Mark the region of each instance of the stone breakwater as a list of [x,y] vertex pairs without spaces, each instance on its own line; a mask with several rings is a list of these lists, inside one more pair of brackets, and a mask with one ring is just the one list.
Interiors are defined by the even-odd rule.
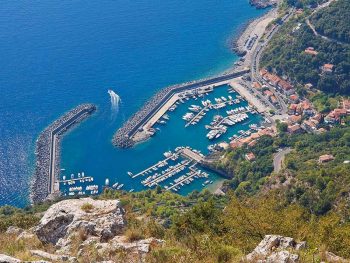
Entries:
[[143,124],[156,113],[159,108],[175,94],[181,92],[198,88],[204,86],[211,85],[215,85],[216,83],[232,79],[240,76],[245,74],[249,72],[249,69],[240,71],[229,73],[214,77],[185,83],[167,87],[163,89],[157,93],[136,113],[128,119],[125,123],[115,134],[112,140],[113,144],[118,147],[123,148],[127,148],[132,147],[135,143],[132,137],[139,129],[142,129]]
[[60,137],[75,124],[80,122],[91,114],[96,110],[96,106],[92,104],[82,104],[71,110],[55,121],[42,132],[37,140],[35,154],[36,152],[36,165],[32,181],[30,198],[32,203],[38,203],[43,201],[48,198],[50,194],[53,194],[59,190],[58,184],[55,179],[58,178],[60,167],[59,169],[60,149]]

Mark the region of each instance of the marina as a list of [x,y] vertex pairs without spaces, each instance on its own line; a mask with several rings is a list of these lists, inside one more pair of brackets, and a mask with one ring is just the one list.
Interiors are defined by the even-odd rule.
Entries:
[[180,99],[188,99],[190,97],[205,93],[212,91],[214,87],[223,85],[229,83],[231,80],[248,73],[250,69],[247,69],[210,78],[202,80],[186,83],[165,88],[152,97],[142,108],[127,121],[125,123],[115,134],[113,138],[113,145],[123,148],[127,148],[133,146],[137,142],[146,140],[154,134],[153,126],[159,119],[162,116]]
[[[126,162],[122,171],[116,167],[123,175],[116,177],[102,173],[89,173],[94,175],[94,183],[98,183],[100,192],[105,187],[120,191],[138,191],[159,186],[166,190],[172,191],[182,194],[208,187],[221,178],[214,172],[200,167],[206,155],[219,149],[222,142],[228,143],[233,140],[248,136],[256,129],[260,129],[264,120],[253,105],[247,102],[232,86],[225,84],[199,92],[190,91],[185,93],[166,111],[159,112],[159,120],[152,119],[152,128],[154,135],[148,141],[142,144],[137,144],[129,150],[123,150],[126,160],[129,152],[133,154],[135,162]],[[75,186],[83,186],[83,191],[75,191],[75,194],[83,194],[86,183],[76,182]],[[61,184],[61,190],[70,195],[69,186]],[[144,158],[152,152],[152,157]],[[60,173],[67,174],[67,170]]]
[[[177,147],[174,152],[169,151],[164,153],[165,159],[164,159],[136,174],[138,176],[132,176],[133,179],[139,176],[147,177],[141,181],[141,184],[146,187],[152,188],[158,185],[162,186],[167,190],[172,190],[176,192],[181,189],[182,186],[191,184],[195,179],[204,178],[208,178],[208,173],[200,171],[197,167],[204,159],[204,155],[200,152],[196,150],[189,147]],[[168,185],[164,183],[170,182],[168,181],[174,177],[177,177]]]

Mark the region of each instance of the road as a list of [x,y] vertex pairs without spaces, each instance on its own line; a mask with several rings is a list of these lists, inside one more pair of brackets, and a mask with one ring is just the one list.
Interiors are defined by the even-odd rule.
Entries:
[[254,81],[261,83],[265,83],[269,87],[270,91],[274,93],[277,99],[280,106],[280,110],[282,114],[286,112],[287,112],[287,106],[283,99],[275,92],[274,88],[263,80],[258,71],[260,67],[260,58],[262,54],[263,51],[271,39],[277,32],[282,25],[284,23],[288,21],[291,16],[295,13],[295,9],[294,8],[290,10],[289,10],[288,14],[283,17],[282,20],[283,23],[279,24],[276,25],[268,34],[265,41],[261,43],[259,43],[254,52],[252,56],[251,71],[251,79]]
[[286,154],[290,153],[291,152],[291,148],[285,148],[275,154],[273,161],[274,168],[274,172],[277,173],[281,170],[283,161]]

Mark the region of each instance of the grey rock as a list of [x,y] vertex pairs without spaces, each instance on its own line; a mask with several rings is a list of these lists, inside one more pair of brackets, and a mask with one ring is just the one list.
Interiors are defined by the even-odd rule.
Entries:
[[246,260],[252,262],[271,263],[269,262],[284,263],[291,263],[298,262],[300,256],[293,254],[285,249],[291,249],[298,250],[303,248],[306,246],[306,242],[297,243],[293,238],[276,235],[266,235],[264,238],[252,252],[246,256]]
[[0,263],[14,263],[21,262],[21,260],[5,255],[4,254],[0,254]]
[[[94,200],[91,198],[84,198],[80,199],[74,199],[62,201],[51,206],[46,212],[41,220],[39,225],[34,230],[39,239],[45,243],[51,243],[62,248],[70,246],[70,237],[78,234],[87,238],[90,236],[98,236],[101,242],[106,242],[111,239],[116,235],[122,232],[126,224],[124,217],[124,211],[120,205],[119,200]],[[87,203],[92,205],[92,209],[88,211],[82,210],[82,206]]]
[[299,261],[299,256],[295,254],[291,254],[289,251],[283,250],[275,253],[273,253],[269,256],[267,257],[265,262],[268,263],[295,263]]
[[15,235],[20,235],[24,230],[21,228],[14,226],[9,226],[6,232],[6,234]]
[[77,261],[76,258],[68,256],[69,255],[59,255],[48,253],[44,251],[38,250],[30,250],[30,253],[34,256],[35,256],[47,259],[54,261],[60,261],[71,262],[75,262]]

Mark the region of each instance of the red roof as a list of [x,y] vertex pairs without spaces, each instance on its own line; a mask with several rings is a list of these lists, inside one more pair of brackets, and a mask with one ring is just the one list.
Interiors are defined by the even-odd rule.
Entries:
[[273,93],[269,90],[265,90],[264,93],[265,95],[271,97],[269,96],[273,96]]

